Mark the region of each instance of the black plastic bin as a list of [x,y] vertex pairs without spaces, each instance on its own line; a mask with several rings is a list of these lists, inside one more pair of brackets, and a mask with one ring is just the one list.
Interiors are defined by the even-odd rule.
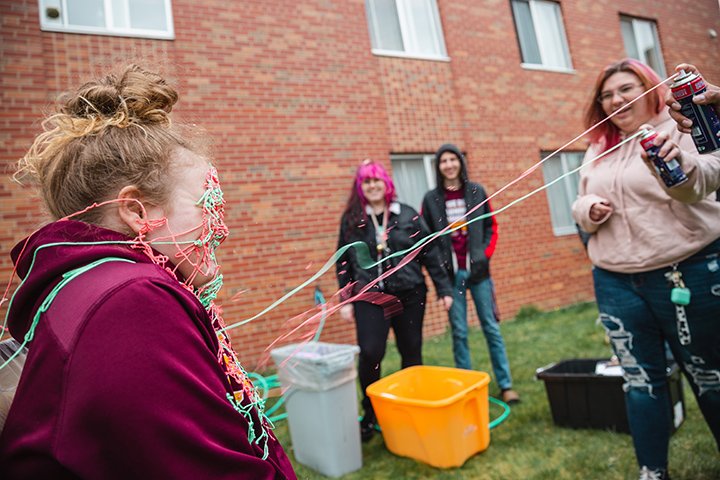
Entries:
[[[572,359],[559,362],[537,370],[536,377],[544,381],[554,423],[561,427],[581,428],[609,429],[628,434],[629,430],[624,394],[622,386],[624,382],[622,376],[599,375],[595,373],[597,362],[606,362],[608,359]],[[668,381],[670,397],[668,408],[671,414],[673,433],[681,425],[685,417],[685,410],[681,375],[677,365],[668,370]]]

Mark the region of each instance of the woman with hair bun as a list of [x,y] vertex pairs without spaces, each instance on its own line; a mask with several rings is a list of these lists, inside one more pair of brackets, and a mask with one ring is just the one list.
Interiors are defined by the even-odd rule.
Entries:
[[0,440],[0,470],[4,479],[51,478],[295,479],[293,469],[262,410],[263,403],[231,348],[215,298],[223,280],[214,254],[229,232],[224,222],[224,202],[217,175],[199,135],[170,121],[170,113],[179,95],[161,76],[132,65],[118,73],[86,84],[64,96],[56,113],[45,120],[43,130],[19,165],[17,177],[29,177],[37,184],[52,221],[13,248],[12,259],[22,280],[9,305],[8,324],[11,335],[30,349]]
[[[390,326],[395,334],[397,347],[401,356],[402,368],[422,364],[422,329],[427,291],[421,266],[425,264],[435,285],[439,299],[447,311],[452,303],[452,287],[446,271],[442,268],[435,243],[431,242],[413,259],[382,279],[382,275],[398,266],[406,257],[393,257],[392,253],[407,250],[430,233],[423,220],[414,209],[396,201],[394,184],[387,172],[380,164],[366,159],[357,169],[347,206],[341,221],[338,247],[355,242],[365,242],[373,259],[380,262],[377,267],[366,269],[353,247],[337,263],[337,277],[345,299],[372,285],[366,294],[341,308],[341,316],[348,321],[355,320],[358,344],[360,348],[358,374],[363,396],[364,415],[360,425],[363,442],[370,440],[374,434],[375,416],[370,400],[365,391],[370,384],[380,379],[381,373],[380,365],[384,356]],[[386,313],[381,305],[388,300],[381,300],[383,293],[396,298],[395,303],[388,306]],[[369,301],[374,297],[380,301]]]
[[670,346],[673,356],[685,373],[708,425],[720,446],[720,325],[717,320],[720,309],[720,203],[715,200],[715,192],[720,186],[720,154],[698,155],[689,135],[678,132],[663,103],[667,87],[663,85],[640,99],[641,94],[660,84],[660,78],[653,70],[636,60],[626,59],[607,66],[599,74],[586,115],[586,127],[591,126],[613,114],[609,121],[594,130],[585,161],[593,159],[645,128],[652,128],[658,133],[655,143],[666,162],[676,160],[688,176],[686,182],[668,188],[649,161],[637,137],[581,170],[579,194],[572,207],[574,219],[584,231],[589,232],[588,254],[593,264],[593,278],[600,317],[623,368],[625,396],[629,423],[642,480],[667,479],[669,437],[672,418],[666,375],[665,341]]

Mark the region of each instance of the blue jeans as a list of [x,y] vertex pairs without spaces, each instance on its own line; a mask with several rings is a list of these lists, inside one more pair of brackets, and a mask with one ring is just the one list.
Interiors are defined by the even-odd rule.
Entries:
[[493,287],[491,279],[487,278],[476,284],[467,283],[470,273],[466,270],[458,270],[455,275],[452,307],[449,312],[449,316],[453,342],[453,354],[456,368],[471,369],[471,360],[468,346],[467,291],[470,291],[487,344],[495,378],[501,390],[511,388],[512,382],[509,363],[503,338],[494,311],[494,304]]
[[[623,368],[625,382],[624,387],[629,424],[639,465],[654,469],[667,468],[671,419],[669,395],[666,380],[666,341],[689,382],[704,416],[720,447],[720,258],[711,256],[691,259],[679,264],[678,270],[682,272],[684,282],[691,292],[691,303],[683,308],[688,322],[683,322],[670,298],[672,287],[664,277],[671,267],[635,274],[615,273],[596,267],[592,270],[600,317]],[[689,335],[678,335],[678,324],[683,331],[688,326]]]

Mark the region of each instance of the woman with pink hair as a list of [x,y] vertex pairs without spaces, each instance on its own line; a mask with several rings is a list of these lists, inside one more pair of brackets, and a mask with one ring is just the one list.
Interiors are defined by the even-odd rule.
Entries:
[[686,376],[715,439],[720,445],[720,325],[717,320],[720,309],[720,202],[715,201],[715,192],[720,186],[720,154],[698,155],[690,135],[678,132],[664,104],[667,87],[663,85],[632,104],[641,94],[660,83],[660,78],[647,66],[635,60],[627,59],[608,65],[598,77],[586,115],[586,123],[589,127],[613,114],[610,120],[594,131],[586,157],[586,163],[646,127],[659,133],[655,142],[666,162],[676,160],[687,175],[688,181],[668,188],[648,161],[637,137],[581,171],[578,197],[573,206],[573,215],[580,228],[589,233],[588,254],[594,266],[593,276],[600,317],[622,366],[628,418],[642,479],[667,479],[671,408],[666,378],[665,341]]
[[[372,258],[378,262],[377,266],[367,268],[356,249],[351,248],[337,261],[337,277],[345,299],[353,297],[365,290],[355,301],[342,307],[341,316],[347,320],[355,320],[358,344],[360,348],[358,372],[362,391],[381,377],[380,363],[384,357],[390,326],[395,334],[397,347],[402,358],[402,368],[422,364],[422,329],[427,291],[421,266],[426,265],[444,308],[449,309],[452,303],[452,288],[445,269],[441,265],[434,241],[429,243],[406,264],[397,268],[405,256],[394,256],[393,253],[406,250],[428,235],[429,231],[423,220],[414,209],[396,201],[394,184],[387,172],[380,164],[366,159],[358,168],[346,209],[341,219],[339,247],[355,242],[365,242]],[[374,433],[375,417],[369,397],[364,393],[362,404],[364,410],[361,431],[363,441],[368,441]]]

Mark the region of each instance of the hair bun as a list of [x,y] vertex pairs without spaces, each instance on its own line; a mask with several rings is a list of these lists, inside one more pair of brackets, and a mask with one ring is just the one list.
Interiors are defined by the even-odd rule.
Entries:
[[123,127],[132,124],[147,125],[161,123],[169,123],[169,114],[178,98],[177,91],[172,87],[159,75],[133,64],[125,67],[119,75],[112,74],[100,79],[86,83],[76,91],[67,94],[60,100],[60,111],[70,116],[97,120],[101,118],[109,122],[103,122]]

